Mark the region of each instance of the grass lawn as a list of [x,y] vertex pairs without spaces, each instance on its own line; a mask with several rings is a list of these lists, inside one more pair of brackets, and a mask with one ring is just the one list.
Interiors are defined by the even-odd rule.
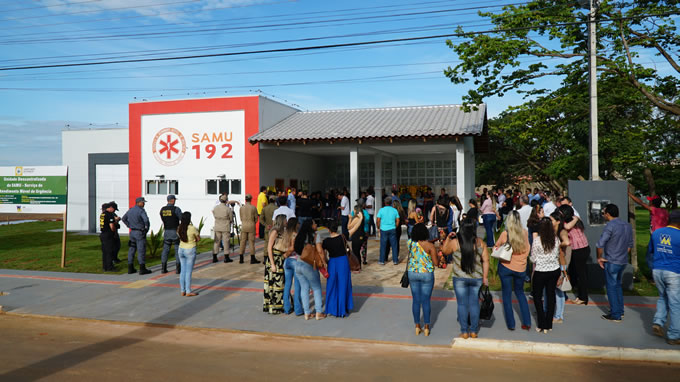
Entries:
[[[101,244],[98,235],[86,235],[74,233],[67,233],[66,268],[60,268],[62,232],[47,232],[51,230],[60,230],[63,226],[63,222],[43,221],[0,226],[0,268],[10,269],[94,273],[102,273]],[[122,245],[119,256],[123,263],[117,265],[118,273],[127,273],[127,236],[121,237]],[[154,256],[150,255],[149,247],[147,244],[146,266],[160,264],[161,247]],[[202,238],[198,248],[199,253],[211,250],[213,241],[207,238]],[[170,262],[174,262],[174,247],[170,253]]]
[[[633,290],[624,290],[624,295],[631,296],[658,296],[658,292],[655,286],[651,283],[652,279],[651,272],[647,266],[646,259],[646,253],[647,247],[650,237],[649,229],[650,223],[650,217],[648,211],[640,208],[635,210],[636,222],[636,237],[638,265],[637,282],[633,283]],[[500,279],[496,276],[497,263],[497,259],[491,258],[489,277],[490,290],[501,291]],[[590,293],[597,294],[605,294],[604,288],[590,290]],[[445,288],[453,290],[452,279],[445,284]],[[529,284],[525,284],[525,292],[530,290]],[[592,249],[596,243],[590,243]],[[501,231],[495,235],[499,236]]]

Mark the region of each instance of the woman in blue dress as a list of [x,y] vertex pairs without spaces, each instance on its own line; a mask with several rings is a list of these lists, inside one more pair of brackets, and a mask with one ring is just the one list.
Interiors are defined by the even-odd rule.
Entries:
[[346,317],[353,308],[353,304],[351,274],[348,256],[346,251],[347,245],[343,237],[337,233],[339,223],[337,219],[331,219],[327,226],[331,235],[316,245],[320,253],[327,252],[329,258],[328,262],[328,271],[329,275],[326,287],[326,314],[332,315],[336,317]]

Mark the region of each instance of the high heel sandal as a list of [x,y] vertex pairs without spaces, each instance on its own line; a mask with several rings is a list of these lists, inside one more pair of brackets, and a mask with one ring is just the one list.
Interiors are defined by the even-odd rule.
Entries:
[[417,337],[422,331],[422,330],[419,324],[418,323],[415,327],[415,333]]
[[305,320],[309,320],[310,319],[310,315],[308,314],[304,314],[304,318]]
[[327,317],[327,315],[323,313],[316,313],[316,320],[322,320]]
[[427,323],[424,327],[424,334],[425,336],[429,336],[430,334],[430,327]]
[[473,332],[469,334],[470,336],[470,338],[478,338],[478,334]]

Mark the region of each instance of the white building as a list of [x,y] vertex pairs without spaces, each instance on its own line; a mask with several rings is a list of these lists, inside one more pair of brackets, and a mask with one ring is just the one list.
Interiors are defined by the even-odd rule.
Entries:
[[146,207],[154,232],[161,226],[159,211],[169,194],[177,195],[177,205],[184,211],[192,212],[194,225],[204,216],[208,229],[212,226],[212,208],[221,192],[229,192],[229,198],[243,202],[246,193],[257,196],[260,186],[295,187],[312,191],[347,187],[353,196],[369,187],[389,193],[393,186],[431,186],[436,194],[441,187],[459,197],[463,204],[474,195],[474,153],[485,149],[487,142],[486,105],[479,105],[476,109],[466,113],[460,105],[448,105],[303,112],[260,96],[202,99],[136,103],[130,104],[129,129],[64,130],[62,134],[62,164],[69,167],[68,230],[96,231],[101,203],[117,200],[122,215],[133,204],[136,197],[143,196],[148,200]]

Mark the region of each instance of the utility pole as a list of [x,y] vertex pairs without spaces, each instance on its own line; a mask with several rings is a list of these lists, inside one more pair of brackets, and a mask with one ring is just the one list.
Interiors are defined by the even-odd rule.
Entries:
[[597,0],[590,0],[589,29],[589,49],[590,89],[590,176],[590,180],[600,180],[599,171],[598,138],[598,117],[597,94],[597,63],[596,50],[597,38],[596,34],[597,30],[597,26],[595,20]]

